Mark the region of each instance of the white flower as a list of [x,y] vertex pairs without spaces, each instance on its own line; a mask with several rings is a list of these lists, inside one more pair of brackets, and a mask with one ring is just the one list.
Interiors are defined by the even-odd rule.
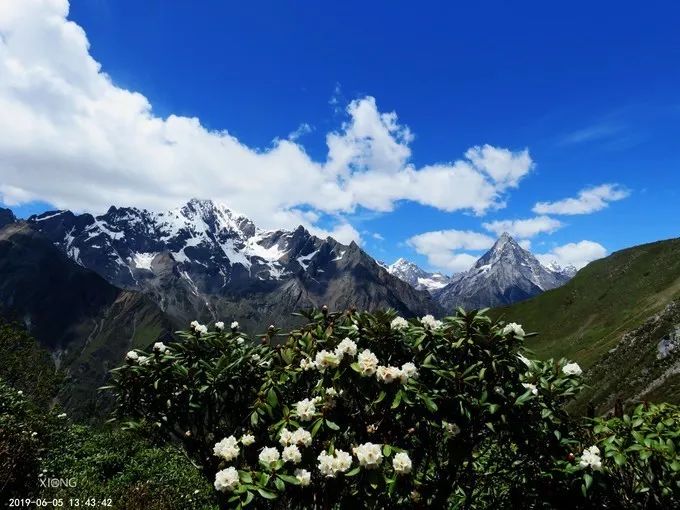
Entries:
[[21,390],[17,391],[17,393],[20,397],[21,396],[23,395],[23,392],[24,391]]
[[259,455],[259,462],[266,467],[271,469],[276,462],[280,459],[280,455],[278,450],[274,447],[266,447],[262,449]]
[[416,366],[411,362],[407,362],[402,365],[400,379],[402,383],[406,383],[409,378],[413,378],[417,377],[418,373]]
[[393,467],[398,474],[407,474],[411,472],[412,468],[412,462],[410,458],[406,452],[400,452],[394,455],[392,465],[393,463]]
[[239,327],[239,323],[237,321],[233,321],[230,326],[231,329],[233,330],[237,330]]
[[460,433],[460,429],[457,424],[444,421],[443,420],[442,425],[446,432],[454,436],[459,434]]
[[350,468],[352,463],[352,459],[351,455],[347,452],[337,449],[339,450],[335,450],[335,456],[333,464],[336,472],[346,472]]
[[218,472],[216,474],[214,485],[215,489],[222,492],[233,491],[239,484],[239,475],[237,470],[232,466]]
[[139,359],[139,355],[134,351],[129,351],[126,355],[126,359],[133,362],[138,360]]
[[382,449],[381,445],[368,442],[353,448],[353,453],[357,458],[361,466],[371,469],[378,467],[381,463],[383,459]]
[[206,326],[204,325],[198,324],[194,329],[196,333],[200,336],[207,334],[208,330]]
[[338,394],[337,390],[335,388],[331,387],[327,388],[326,387],[325,394],[327,396],[333,398],[337,396]]
[[312,420],[316,412],[315,402],[306,398],[300,401],[295,404],[297,416],[303,421],[308,421]]
[[347,337],[339,343],[335,350],[336,355],[342,359],[343,355],[354,356],[357,354],[357,345],[354,341]]
[[215,456],[219,457],[229,462],[236,458],[238,455],[240,450],[239,450],[236,438],[233,435],[223,439],[214,445],[213,451]]
[[191,329],[195,329],[201,324],[196,320],[195,320],[190,323],[190,324]]
[[291,442],[292,444],[296,444],[300,446],[307,446],[311,445],[312,441],[312,437],[310,432],[301,428],[299,428],[292,433]]
[[596,446],[592,446],[584,450],[579,463],[580,467],[583,468],[589,467],[594,470],[597,471],[601,470],[602,467],[599,448]]
[[533,395],[537,395],[538,393],[538,389],[536,385],[534,384],[526,383],[522,383],[523,386],[530,391]]
[[290,462],[294,464],[298,464],[301,460],[301,453],[299,449],[296,445],[289,445],[284,448],[282,452],[282,456],[281,457],[284,462]]
[[282,446],[286,446],[290,445],[293,441],[292,440],[293,434],[291,431],[284,427],[280,432],[280,436],[279,441]]
[[378,367],[378,358],[370,350],[366,349],[359,354],[357,360],[360,370],[362,376],[372,376],[376,371]]
[[376,376],[378,381],[386,383],[391,383],[401,378],[402,374],[400,369],[396,367],[390,366],[379,366],[377,369]]
[[236,339],[238,340],[236,340],[239,345],[243,344],[244,340],[244,338],[240,337],[238,338]]
[[503,335],[507,335],[511,333],[515,335],[516,336],[522,337],[526,334],[525,333],[522,327],[522,326],[516,323],[509,323],[503,328],[502,333]]
[[216,330],[221,331],[223,331],[225,326],[224,322],[220,321],[216,322],[214,326],[215,326]]
[[304,371],[306,371],[311,370],[316,368],[316,363],[313,361],[307,358],[302,358],[300,362],[300,368]]
[[138,363],[141,365],[146,365],[150,362],[150,358],[147,356],[139,355],[138,358]]
[[321,452],[317,458],[318,460],[318,466],[319,470],[323,476],[328,477],[334,477],[335,473],[333,464],[334,460],[334,456],[330,455],[325,452]]
[[521,354],[518,354],[518,359],[523,363],[529,368],[531,368],[533,366],[533,362]]
[[335,477],[338,473],[347,471],[351,467],[352,459],[350,454],[342,450],[335,450],[334,454],[332,455],[322,451],[317,458],[319,462],[318,467],[322,475],[326,477]]
[[421,318],[420,321],[423,325],[431,330],[436,330],[442,327],[443,324],[442,321],[436,320],[433,315],[428,314]]
[[331,352],[324,350],[317,352],[315,359],[315,364],[317,368],[321,371],[323,371],[327,368],[333,368],[338,366],[342,358],[342,354],[339,355],[335,352]]
[[57,418],[61,419],[65,419],[67,416],[67,414],[66,413],[62,413],[58,415]]
[[155,342],[153,346],[153,350],[160,353],[164,353],[168,351],[170,349],[162,342]]
[[294,475],[297,479],[301,487],[309,486],[311,482],[311,474],[308,470],[304,469],[295,469]]
[[391,329],[398,330],[403,330],[407,328],[408,327],[408,323],[404,318],[400,317],[396,317],[396,318],[392,320],[390,324],[391,328]]
[[255,436],[251,434],[243,434],[240,440],[240,441],[243,446],[247,446],[252,445],[255,441]]
[[575,362],[573,363],[569,363],[564,366],[562,370],[564,374],[569,375],[574,375],[578,376],[582,374],[582,370],[580,366],[576,363]]

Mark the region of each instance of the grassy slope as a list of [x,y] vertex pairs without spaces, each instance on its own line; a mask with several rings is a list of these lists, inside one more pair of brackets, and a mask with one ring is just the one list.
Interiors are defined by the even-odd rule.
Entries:
[[511,320],[522,323],[528,331],[534,331],[540,334],[528,343],[539,357],[568,357],[576,360],[585,367],[589,367],[617,343],[622,334],[637,327],[675,298],[680,297],[680,239],[673,239],[639,246],[616,252],[608,257],[594,262],[584,268],[566,285],[526,301],[495,310],[495,314],[501,314]]

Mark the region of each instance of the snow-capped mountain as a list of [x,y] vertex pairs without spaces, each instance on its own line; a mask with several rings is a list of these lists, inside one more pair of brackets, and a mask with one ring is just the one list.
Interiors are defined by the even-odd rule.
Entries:
[[440,273],[431,273],[427,272],[414,263],[402,258],[400,258],[392,264],[387,266],[387,270],[393,275],[408,283],[415,288],[419,290],[425,290],[431,292],[444,287],[451,281],[450,277]]
[[564,276],[568,278],[568,279],[573,278],[578,271],[576,267],[572,265],[564,266],[559,265],[555,260],[549,263],[544,265],[548,270],[556,274]]
[[165,312],[182,320],[208,316],[218,318],[240,317],[244,321],[278,320],[301,308],[326,304],[334,310],[353,306],[366,309],[392,307],[407,315],[436,311],[439,307],[425,293],[417,291],[390,274],[355,244],[344,245],[331,238],[319,239],[301,226],[292,231],[259,229],[251,220],[209,200],[192,199],[182,207],[164,212],[151,212],[143,209],[111,207],[107,213],[96,217],[89,214],[76,215],[69,211],[52,211],[28,218],[29,223],[81,266],[93,270],[118,287],[142,291],[152,296]]
[[536,257],[516,243],[509,234],[503,233],[493,247],[476,262],[472,268],[467,271],[454,275],[448,285],[433,292],[433,296],[449,312],[458,307],[469,309],[499,306],[509,304],[526,299],[545,291],[565,284],[574,275],[569,268],[563,269],[556,266],[550,269],[542,265]]

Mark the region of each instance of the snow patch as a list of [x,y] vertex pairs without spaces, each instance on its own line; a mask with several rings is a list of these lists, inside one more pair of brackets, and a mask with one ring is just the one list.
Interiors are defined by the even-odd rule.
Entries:
[[157,253],[134,253],[132,257],[132,261],[136,268],[142,269],[151,270],[151,264],[153,260]]

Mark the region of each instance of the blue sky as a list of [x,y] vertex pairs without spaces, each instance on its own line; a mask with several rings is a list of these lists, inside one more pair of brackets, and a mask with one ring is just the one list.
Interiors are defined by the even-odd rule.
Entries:
[[[74,0],[67,16],[61,0],[15,0],[7,13],[0,10],[0,30],[11,57],[27,69],[50,68],[52,75],[44,84],[29,72],[0,83],[0,104],[16,106],[17,118],[3,120],[12,140],[0,144],[0,198],[21,216],[59,206],[101,212],[111,203],[164,208],[196,194],[209,195],[213,181],[216,199],[232,204],[268,227],[298,222],[343,238],[358,238],[370,254],[390,262],[402,255],[426,267],[452,272],[463,269],[498,233],[483,225],[497,221],[543,218],[519,236],[534,252],[575,265],[624,247],[679,235],[680,199],[680,65],[680,7],[675,3],[576,2],[560,5],[551,2],[417,3],[347,1],[333,6],[314,2],[183,2],[108,0]],[[333,199],[320,193],[316,203],[286,200],[299,185],[301,195],[310,196],[323,186],[301,183],[329,160],[328,134],[340,133],[343,144],[365,148],[365,137],[350,135],[356,119],[348,109],[352,102],[368,107],[367,120],[394,127],[387,143],[390,157],[407,147],[392,176],[410,165],[415,175],[430,165],[469,162],[468,149],[487,145],[518,158],[526,148],[530,161],[513,184],[493,182],[494,202],[480,212],[455,199],[429,200],[402,188],[391,193],[387,205],[359,195],[381,190],[390,179],[340,185],[349,197],[326,207]],[[199,119],[201,131],[187,125],[164,127],[165,145],[191,146],[177,155],[153,157],[122,136],[139,128],[135,116],[166,121],[171,115]],[[271,163],[274,174],[250,173],[248,165],[217,154],[215,131],[228,131],[258,167]],[[369,147],[370,154],[334,170],[347,182],[363,172],[384,172],[385,147]],[[536,202],[560,202],[594,187],[604,199],[579,214],[559,204],[537,213]],[[253,174],[264,188],[269,178],[284,195],[243,184],[236,191],[218,180],[247,180]],[[56,13],[83,28],[80,35],[54,31],[48,15]],[[118,90],[143,94],[150,109],[136,105],[123,113],[136,96],[117,97]],[[103,132],[80,147],[78,133],[86,121],[86,133]],[[413,186],[430,186],[418,195],[436,191],[436,181],[423,176]],[[310,165],[309,174],[290,170],[291,190],[284,185],[287,169]],[[278,150],[276,140],[290,140],[296,151]],[[43,53],[63,48],[47,65]],[[95,61],[111,82],[102,85]],[[32,123],[49,116],[50,129]],[[371,111],[365,98],[374,98],[377,116]],[[234,167],[239,173],[220,173],[220,169]],[[397,120],[378,117],[395,111]],[[89,49],[72,39],[89,40]]]

